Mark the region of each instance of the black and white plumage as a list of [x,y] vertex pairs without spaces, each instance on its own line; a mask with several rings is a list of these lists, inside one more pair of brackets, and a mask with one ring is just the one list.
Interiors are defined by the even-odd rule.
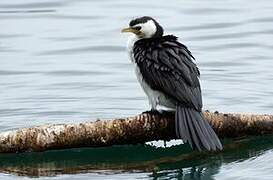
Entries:
[[131,60],[135,67],[137,78],[148,97],[152,110],[157,110],[158,106],[163,106],[176,111],[176,119],[176,132],[177,136],[190,144],[192,148],[200,150],[206,149],[209,150],[221,150],[222,146],[216,134],[202,115],[202,99],[199,78],[199,71],[196,65],[193,61],[194,58],[186,46],[177,41],[177,37],[170,35],[163,36],[163,29],[153,18],[145,16],[131,21],[128,28],[123,29],[123,32],[133,32],[132,36],[128,39],[128,50]]

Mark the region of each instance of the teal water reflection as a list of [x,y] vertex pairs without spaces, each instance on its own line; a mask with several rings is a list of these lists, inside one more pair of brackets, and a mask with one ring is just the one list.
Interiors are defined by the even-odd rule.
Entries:
[[[176,178],[191,179],[211,179],[220,172],[221,167],[225,164],[236,162],[241,162],[254,157],[264,154],[273,147],[273,136],[266,136],[264,137],[253,137],[235,140],[225,140],[225,150],[222,152],[208,153],[192,152],[190,148],[186,145],[179,145],[167,148],[158,148],[146,145],[119,146],[108,148],[90,148],[43,152],[39,153],[8,154],[0,156],[0,172],[12,174],[19,176],[36,177],[53,177],[62,179],[61,174],[70,174],[74,176],[85,173],[89,174],[91,178],[93,174],[111,174],[116,175],[126,173],[137,173],[142,174],[143,178],[147,179],[151,178],[156,179]],[[264,166],[263,162],[257,162],[256,166]],[[225,176],[224,171],[221,175]]]

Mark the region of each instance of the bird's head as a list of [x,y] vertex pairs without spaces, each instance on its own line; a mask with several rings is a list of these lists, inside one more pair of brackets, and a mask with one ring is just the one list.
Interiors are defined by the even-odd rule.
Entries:
[[159,24],[159,23],[152,18],[147,16],[145,16],[143,17],[137,18],[130,21],[129,26],[130,27],[122,29],[122,32],[130,32],[135,34],[138,38],[143,39],[141,38],[146,38],[161,37],[163,34],[163,29]]

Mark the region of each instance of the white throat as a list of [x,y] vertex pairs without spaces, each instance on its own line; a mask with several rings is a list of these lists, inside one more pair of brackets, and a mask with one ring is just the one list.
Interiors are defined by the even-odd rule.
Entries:
[[132,58],[133,50],[133,49],[135,42],[139,40],[140,38],[134,34],[130,35],[128,38],[127,45],[127,49],[130,57],[133,62],[133,56]]

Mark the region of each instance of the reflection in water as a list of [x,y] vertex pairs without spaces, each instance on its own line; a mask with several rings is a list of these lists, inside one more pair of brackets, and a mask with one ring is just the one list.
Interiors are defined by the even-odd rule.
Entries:
[[222,180],[236,179],[246,179],[250,180],[263,179],[272,180],[273,176],[272,174],[273,170],[273,168],[272,159],[267,157],[272,157],[273,153],[272,150],[268,150],[268,151],[261,155],[257,156],[257,154],[253,157],[246,160],[232,163],[225,165],[223,165],[220,169],[220,173],[216,174],[214,178],[219,179],[220,176]]
[[[117,174],[127,172],[143,172],[148,173],[147,176],[155,178],[175,178],[182,177],[185,179],[209,179],[219,172],[219,168],[224,163],[228,163],[249,158],[254,157],[273,147],[272,142],[272,136],[266,137],[256,137],[234,141],[226,140],[226,143],[224,152],[212,153],[206,153],[192,152],[188,146],[184,145],[179,145],[167,148],[157,148],[145,145],[119,146],[108,148],[94,148],[78,149],[55,151],[51,151],[39,153],[32,153],[0,155],[0,172],[32,177],[49,176],[55,176],[59,174],[97,173],[107,173]],[[261,163],[256,166],[263,166]]]

